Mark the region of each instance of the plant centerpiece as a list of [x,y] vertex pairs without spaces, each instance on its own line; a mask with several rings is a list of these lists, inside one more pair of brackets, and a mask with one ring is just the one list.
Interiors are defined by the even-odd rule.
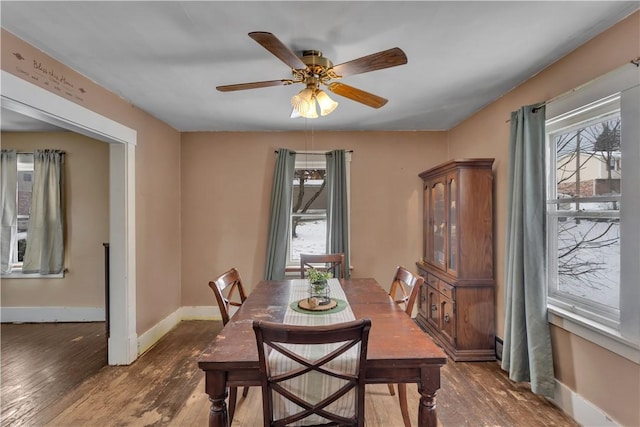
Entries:
[[334,276],[331,272],[319,270],[314,268],[311,268],[306,271],[306,276],[310,285],[310,295],[309,299],[314,301],[315,305],[325,305],[330,303],[331,301],[329,294],[329,287],[327,281]]

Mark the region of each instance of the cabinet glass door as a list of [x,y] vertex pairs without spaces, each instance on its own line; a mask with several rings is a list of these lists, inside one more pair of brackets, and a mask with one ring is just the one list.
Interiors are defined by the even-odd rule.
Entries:
[[445,187],[444,182],[436,182],[432,188],[432,201],[431,205],[432,213],[431,217],[433,222],[431,225],[432,234],[433,256],[433,263],[440,266],[444,269],[446,260],[445,256],[446,232],[446,212],[447,212],[445,204]]
[[457,230],[457,185],[455,177],[451,177],[448,181],[449,189],[448,212],[448,227],[449,225],[448,236],[449,255],[448,262],[448,270],[456,271],[458,267],[457,266],[458,241]]
[[423,261],[431,262],[433,258],[432,241],[431,222],[430,218],[431,193],[431,185],[426,184],[424,189],[423,198]]

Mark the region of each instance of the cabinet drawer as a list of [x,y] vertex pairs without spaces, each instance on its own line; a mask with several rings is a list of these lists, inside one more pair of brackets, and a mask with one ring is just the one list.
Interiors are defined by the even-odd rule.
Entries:
[[446,296],[446,297],[454,299],[455,287],[443,281],[438,279],[438,287],[439,292]]
[[425,273],[423,276],[425,280],[426,284],[427,284],[438,290],[439,290],[439,286],[440,280],[435,276],[429,273]]

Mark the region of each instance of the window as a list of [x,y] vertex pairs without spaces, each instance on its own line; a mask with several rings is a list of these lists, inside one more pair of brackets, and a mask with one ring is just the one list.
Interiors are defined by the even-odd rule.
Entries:
[[631,67],[610,73],[568,99],[547,106],[547,238],[548,306],[552,315],[572,321],[600,334],[630,345],[633,360],[640,359],[640,319],[638,307],[640,296],[638,257],[640,250],[640,219],[637,214],[640,182],[640,133],[637,117],[640,106],[640,91],[637,68]]
[[[14,216],[10,219],[10,226],[2,228],[2,241],[8,244],[2,250],[2,278],[28,278],[37,277],[58,278],[64,276],[64,210],[62,193],[63,185],[64,151],[43,149],[30,153],[17,153],[13,150],[2,150],[3,163],[7,168],[6,172],[11,181],[10,188],[3,187],[3,211]],[[14,176],[16,180],[15,187],[13,183]]]
[[549,266],[549,298],[555,303],[589,318],[614,326],[619,321],[620,273],[620,184],[622,170],[615,171],[609,165],[621,158],[620,141],[620,95],[599,102],[597,107],[590,106],[573,113],[570,117],[558,118],[547,125],[549,149],[549,179],[547,207],[548,220]]
[[296,161],[294,174],[291,219],[291,233],[289,243],[288,265],[298,266],[301,253],[321,254],[327,252],[327,207],[326,172],[326,159],[324,155],[320,154],[296,154]]
[[[327,246],[327,222],[328,190],[326,186],[326,157],[325,152],[296,153],[293,183],[293,193],[290,219],[291,223],[291,232],[289,237],[287,267],[300,267],[300,253],[317,254],[328,253]],[[350,153],[347,153],[347,189],[349,186],[349,175]]]
[[15,246],[12,252],[12,270],[21,270],[23,259],[25,253],[29,219],[31,210],[33,173],[34,169],[34,156],[30,153],[19,153],[17,156],[17,202],[16,206],[17,214],[17,235],[14,244]]

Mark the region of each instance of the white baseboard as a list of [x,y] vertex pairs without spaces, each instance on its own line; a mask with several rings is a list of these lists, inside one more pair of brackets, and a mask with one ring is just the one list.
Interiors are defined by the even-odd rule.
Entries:
[[179,307],[178,309],[166,317],[142,334],[138,336],[138,355],[141,355],[150,348],[161,338],[178,324],[182,320],[180,316],[181,309]]
[[592,403],[587,400],[582,396],[578,394],[562,383],[556,380],[555,395],[551,401],[582,426],[587,427],[617,427],[620,425],[603,411]]
[[146,351],[152,347],[155,343],[178,324],[181,320],[220,320],[221,316],[218,308],[213,306],[188,306],[179,308],[156,324],[138,337],[138,355],[142,355]]
[[105,310],[101,307],[37,307],[0,307],[0,321],[8,323],[42,323],[65,322],[94,322],[105,321]]

